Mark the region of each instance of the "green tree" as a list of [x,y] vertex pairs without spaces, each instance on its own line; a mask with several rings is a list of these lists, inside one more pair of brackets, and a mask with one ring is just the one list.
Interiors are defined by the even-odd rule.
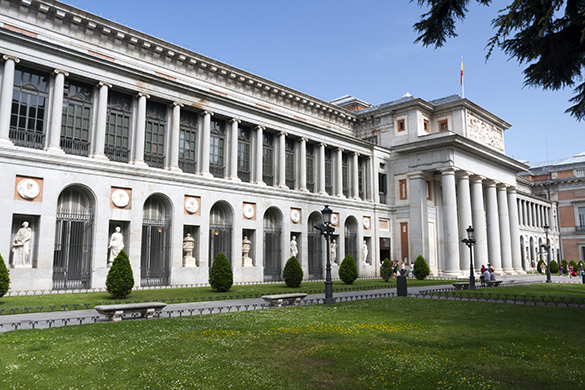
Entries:
[[389,280],[392,276],[393,271],[392,268],[392,264],[391,262],[387,257],[383,262],[381,266],[381,276],[384,282],[388,282]]
[[114,260],[107,276],[106,283],[106,289],[111,294],[114,299],[122,299],[127,297],[131,292],[134,285],[134,279],[132,269],[128,257],[122,249]]
[[303,271],[296,257],[292,256],[288,260],[283,270],[283,278],[287,287],[295,288],[300,286],[303,276]]
[[[499,11],[498,15],[492,22],[495,32],[494,36],[488,40],[486,61],[497,46],[510,57],[528,66],[523,70],[526,86],[540,87],[546,90],[557,90],[567,87],[574,87],[575,96],[570,101],[575,104],[565,111],[580,121],[585,118],[585,84],[583,80],[585,65],[585,3],[581,0],[514,0],[506,7]],[[429,11],[421,16],[420,22],[414,24],[414,29],[419,35],[414,43],[422,43],[424,47],[433,46],[437,48],[443,46],[448,38],[457,36],[455,25],[457,19],[461,21],[467,16],[469,0],[451,0],[447,1],[429,0],[417,0],[419,7],[430,7]],[[492,0],[476,0],[480,5],[491,6]]]
[[552,271],[550,272],[554,274],[559,272],[559,267],[558,263],[554,260],[551,260],[550,265],[550,269]]
[[347,254],[341,263],[338,271],[340,279],[346,284],[351,284],[357,279],[358,275],[357,268],[354,260],[352,256]]
[[426,278],[430,273],[430,270],[427,263],[422,255],[419,255],[415,261],[414,263],[413,272],[417,280],[422,280]]
[[561,263],[563,270],[564,275],[567,275],[568,273],[568,263],[564,258],[561,262]]
[[233,274],[231,266],[225,255],[220,251],[215,258],[211,268],[209,272],[209,282],[212,288],[213,289],[219,292],[226,292],[230,289],[233,284]]
[[0,256],[0,297],[4,296],[7,292],[8,292],[10,283],[9,272],[8,268],[7,268],[1,255]]

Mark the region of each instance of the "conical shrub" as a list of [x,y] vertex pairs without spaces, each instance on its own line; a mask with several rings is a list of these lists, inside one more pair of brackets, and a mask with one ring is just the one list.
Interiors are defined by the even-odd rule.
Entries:
[[414,274],[417,280],[422,280],[426,278],[430,273],[430,270],[427,263],[422,255],[419,255],[415,261],[413,270],[413,274]]
[[106,283],[107,291],[111,294],[114,299],[122,299],[127,297],[131,292],[134,285],[134,279],[132,269],[128,257],[122,249],[116,258],[115,258],[107,276]]
[[284,268],[283,273],[283,278],[287,287],[295,288],[300,286],[303,276],[303,271],[296,257],[292,256],[288,260]]
[[352,256],[347,254],[341,263],[338,271],[340,279],[346,284],[351,284],[357,279],[358,275],[357,268],[354,260]]
[[550,263],[550,267],[551,273],[558,273],[559,271],[559,267],[558,263],[554,260],[553,259]]
[[393,274],[392,265],[391,261],[387,258],[383,261],[381,268],[381,276],[384,282],[388,282],[392,275]]
[[7,268],[1,255],[0,256],[0,297],[4,296],[7,292],[8,292],[10,283],[9,272],[8,268]]
[[233,284],[233,274],[231,266],[225,255],[220,251],[215,258],[209,273],[209,282],[212,288],[213,289],[219,292],[226,292],[230,289]]

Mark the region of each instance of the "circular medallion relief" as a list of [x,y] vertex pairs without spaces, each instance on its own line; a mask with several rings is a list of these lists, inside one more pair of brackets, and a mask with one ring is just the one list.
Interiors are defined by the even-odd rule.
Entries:
[[370,218],[365,217],[363,221],[363,226],[365,230],[366,228],[366,230],[370,228]]
[[255,211],[253,205],[249,204],[245,204],[243,208],[243,213],[245,217],[245,218],[250,219],[254,217]]
[[300,214],[299,210],[295,209],[292,209],[291,212],[291,219],[294,224],[299,223],[300,219]]
[[29,179],[23,179],[18,183],[17,187],[17,191],[20,196],[24,199],[31,200],[35,198],[39,195],[40,191],[40,187],[39,187],[38,183],[33,180]]
[[331,217],[331,223],[333,226],[337,226],[339,221],[338,218],[337,214],[332,214]]
[[189,214],[193,214],[197,212],[199,208],[199,203],[196,198],[194,198],[190,197],[190,198],[185,199],[184,205],[186,210]]
[[112,193],[111,198],[114,205],[119,208],[123,208],[127,206],[129,203],[129,196],[127,192],[123,190],[119,189],[117,189]]

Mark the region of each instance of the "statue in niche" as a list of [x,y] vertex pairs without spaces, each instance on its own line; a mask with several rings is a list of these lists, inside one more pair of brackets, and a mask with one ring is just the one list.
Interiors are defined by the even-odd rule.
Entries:
[[330,249],[331,263],[335,265],[337,265],[337,250],[338,244],[337,244],[335,239],[333,239],[330,244]]
[[116,226],[115,231],[112,235],[110,241],[108,248],[109,250],[109,256],[107,266],[110,268],[113,262],[120,252],[124,247],[124,237],[121,231],[120,226]]
[[14,237],[12,249],[13,255],[13,267],[30,267],[29,257],[31,245],[32,231],[27,221],[24,221],[21,228],[17,232]]
[[363,239],[362,252],[364,264],[368,264],[368,260],[367,262],[368,256],[368,248],[367,241]]
[[296,258],[298,254],[298,247],[297,245],[296,236],[292,236],[292,238],[290,244],[290,253],[291,257],[295,257]]
[[248,255],[251,249],[251,242],[246,235],[244,238],[242,242],[242,252],[243,256],[242,258],[244,267],[248,266],[252,266],[252,260]]
[[187,233],[187,236],[184,238],[183,243],[183,249],[185,253],[185,255],[183,259],[183,266],[186,267],[192,267],[196,266],[196,260],[192,255],[193,251],[195,247],[195,241],[193,237],[192,238],[190,233]]

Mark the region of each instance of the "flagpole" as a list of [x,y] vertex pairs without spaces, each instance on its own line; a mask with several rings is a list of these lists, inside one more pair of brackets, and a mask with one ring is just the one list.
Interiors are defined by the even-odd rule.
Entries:
[[464,82],[463,65],[463,57],[461,57],[461,66],[460,81],[462,92],[462,98],[465,98],[464,91]]

